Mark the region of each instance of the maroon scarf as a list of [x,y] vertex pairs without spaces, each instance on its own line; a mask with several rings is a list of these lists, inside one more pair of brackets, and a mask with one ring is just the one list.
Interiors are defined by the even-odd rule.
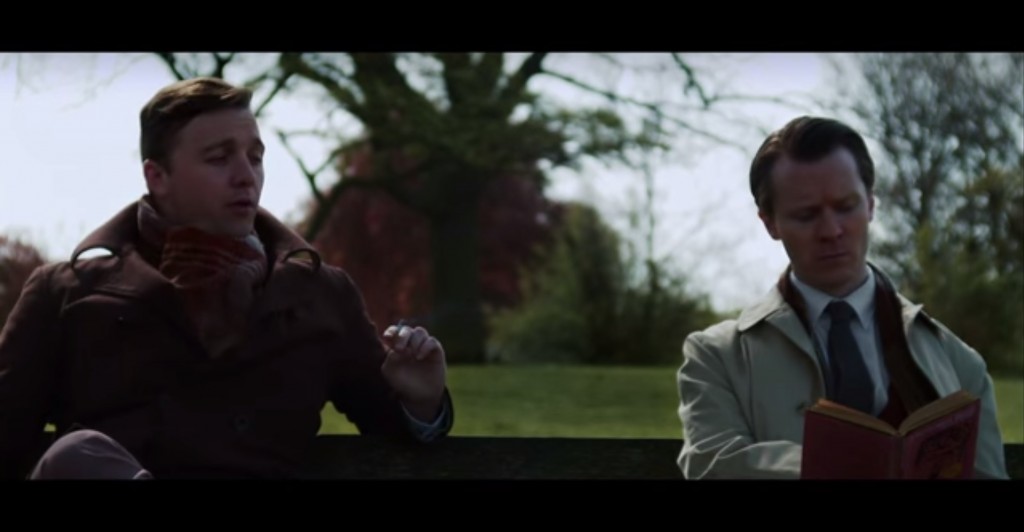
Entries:
[[139,201],[138,225],[141,237],[150,247],[159,250],[158,269],[176,288],[200,339],[211,357],[220,358],[239,343],[245,332],[246,318],[255,296],[267,273],[267,259],[263,247],[255,233],[243,239],[214,235],[192,227],[170,227],[150,203],[148,196]]

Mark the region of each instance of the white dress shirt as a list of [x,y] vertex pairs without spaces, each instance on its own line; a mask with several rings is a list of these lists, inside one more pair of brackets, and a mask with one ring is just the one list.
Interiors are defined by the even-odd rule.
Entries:
[[830,375],[831,371],[827,349],[827,340],[832,318],[824,310],[828,304],[836,300],[845,301],[854,309],[855,315],[850,324],[852,334],[863,357],[870,377],[874,386],[874,400],[871,413],[877,416],[884,408],[888,401],[889,377],[882,354],[881,343],[875,320],[875,282],[874,274],[870,268],[866,268],[866,277],[864,282],[852,292],[841,298],[834,297],[810,286],[803,282],[791,271],[790,280],[802,296],[806,304],[807,320],[812,326],[814,339],[818,352],[818,358],[826,375]]

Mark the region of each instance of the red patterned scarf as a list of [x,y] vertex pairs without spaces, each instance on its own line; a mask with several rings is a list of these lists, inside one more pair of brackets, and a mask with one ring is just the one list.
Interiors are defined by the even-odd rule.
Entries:
[[239,343],[245,332],[246,318],[255,296],[267,273],[267,259],[263,247],[255,233],[243,239],[214,235],[192,227],[169,227],[145,196],[139,203],[138,221],[140,234],[147,243],[160,251],[158,269],[177,289],[202,343],[212,357],[219,358]]

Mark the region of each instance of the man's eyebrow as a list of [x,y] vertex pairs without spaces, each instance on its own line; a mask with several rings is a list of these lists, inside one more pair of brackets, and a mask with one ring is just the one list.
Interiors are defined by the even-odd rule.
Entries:
[[821,207],[805,207],[793,209],[787,212],[787,214],[795,216],[811,216],[816,215],[821,212]]
[[202,152],[207,152],[212,151],[216,149],[223,148],[229,148],[233,147],[234,143],[234,139],[225,139],[218,141],[214,142],[207,145],[202,148]]
[[814,202],[807,202],[803,203],[799,203],[788,208],[786,210],[791,212],[804,211],[815,211],[820,210],[821,206]]
[[[212,142],[203,147],[203,152],[212,151],[220,148],[229,149],[234,147],[238,143],[232,138],[225,138],[225,139]],[[262,139],[256,138],[252,146],[261,151],[266,151],[266,147],[263,143]]]
[[[798,204],[787,209],[789,211],[815,211],[819,210],[823,207],[816,203],[805,203],[801,204]],[[832,203],[836,204],[845,203],[852,201],[859,201],[860,198],[857,192],[852,192],[844,196],[838,198]]]

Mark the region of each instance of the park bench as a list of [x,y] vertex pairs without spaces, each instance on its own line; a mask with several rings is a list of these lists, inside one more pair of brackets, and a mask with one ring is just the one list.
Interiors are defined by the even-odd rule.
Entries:
[[[314,443],[305,475],[315,478],[408,479],[683,479],[675,460],[681,448],[681,441],[672,439],[497,437],[452,436],[430,445],[405,444],[371,437],[350,435],[320,435]],[[1024,443],[1005,444],[1008,470],[1012,479],[1024,478]]]

